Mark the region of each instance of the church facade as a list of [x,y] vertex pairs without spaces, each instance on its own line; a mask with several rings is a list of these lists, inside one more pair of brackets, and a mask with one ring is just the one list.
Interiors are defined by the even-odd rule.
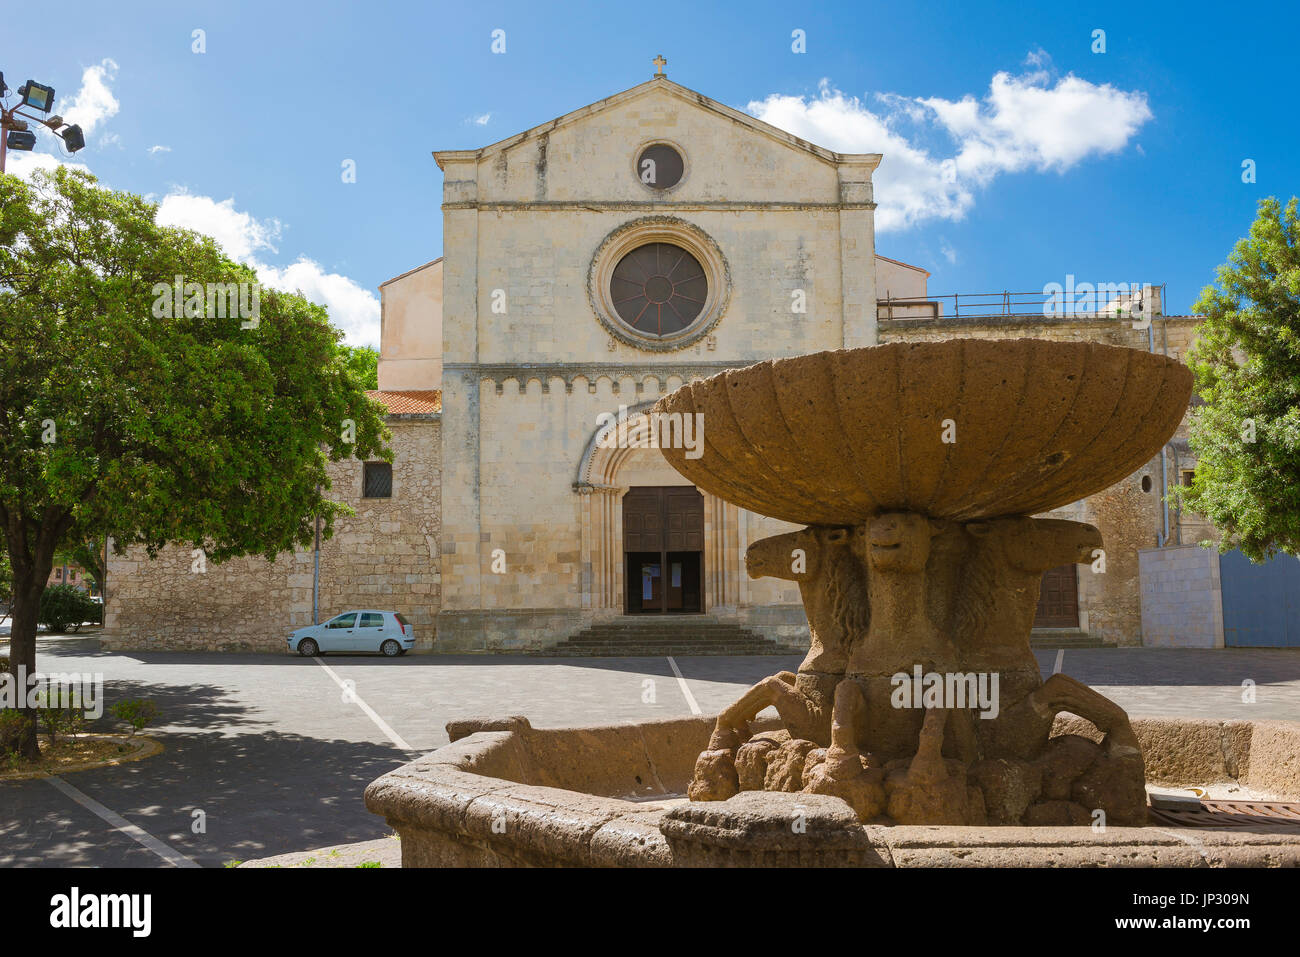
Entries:
[[[600,624],[670,619],[688,632],[702,623],[734,626],[762,639],[794,644],[808,634],[796,586],[747,576],[743,553],[752,542],[793,528],[699,491],[665,464],[656,441],[701,442],[688,422],[667,433],[646,415],[654,400],[686,382],[768,358],[903,340],[960,336],[1082,338],[1180,354],[1191,341],[1193,318],[1159,316],[1147,330],[1112,315],[1053,319],[1042,315],[958,318],[927,307],[926,270],[876,254],[873,177],[881,155],[832,153],[657,75],[645,83],[482,149],[434,153],[443,175],[444,256],[383,283],[378,398],[388,409],[395,463],[337,463],[331,495],[357,509],[320,551],[239,560],[193,575],[186,554],[169,549],[153,562],[135,551],[110,562],[107,637],[112,647],[283,649],[285,631],[354,607],[392,608],[415,623],[419,649],[441,652],[548,650]],[[1048,573],[1038,623],[1044,631],[1133,645],[1141,642],[1137,551],[1170,540],[1160,493],[1171,466],[1158,460],[1110,489],[1054,514],[1097,524],[1108,542],[1105,568],[1069,567]]]

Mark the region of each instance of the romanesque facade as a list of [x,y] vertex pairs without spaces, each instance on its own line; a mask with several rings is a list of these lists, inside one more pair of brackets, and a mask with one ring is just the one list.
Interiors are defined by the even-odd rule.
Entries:
[[[769,358],[894,341],[958,336],[1083,338],[1180,355],[1190,341],[1193,319],[1157,317],[1148,331],[1114,316],[945,319],[940,310],[878,308],[879,299],[926,300],[926,271],[876,254],[872,175],[882,156],[832,153],[656,75],[648,82],[482,149],[434,153],[443,175],[444,255],[381,286],[383,313],[378,399],[389,407],[395,457],[388,496],[374,496],[368,463],[339,463],[332,494],[358,511],[321,550],[214,566],[201,580],[188,572],[188,553],[114,558],[109,571],[108,640],[120,647],[282,648],[286,629],[312,621],[314,595],[320,620],[352,607],[389,607],[417,623],[418,648],[440,652],[545,650],[601,622],[661,619],[731,623],[765,638],[797,641],[807,628],[794,584],[746,576],[743,555],[751,542],[792,528],[701,492],[668,467],[650,438],[649,405],[684,382]],[[1141,643],[1136,551],[1170,540],[1160,488],[1178,480],[1177,448],[1141,472],[1057,514],[1098,524],[1108,543],[1104,571],[1077,566],[1048,573],[1039,623],[1044,629],[1125,644]]]

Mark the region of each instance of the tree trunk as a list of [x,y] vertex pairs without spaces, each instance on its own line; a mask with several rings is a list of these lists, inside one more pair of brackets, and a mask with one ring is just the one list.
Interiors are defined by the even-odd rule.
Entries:
[[[29,572],[25,575],[15,569],[11,621],[9,668],[18,701],[18,711],[27,721],[27,725],[15,745],[22,757],[33,761],[39,759],[40,753],[37,738],[37,712],[27,707],[27,683],[36,672],[36,640],[40,599],[44,586],[44,579],[34,580],[35,576]],[[21,673],[25,681],[18,681]]]

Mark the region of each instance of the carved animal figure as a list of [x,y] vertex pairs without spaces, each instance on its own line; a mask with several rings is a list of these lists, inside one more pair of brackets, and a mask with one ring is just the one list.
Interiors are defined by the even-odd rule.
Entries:
[[771,537],[753,543],[746,552],[746,568],[751,578],[774,577],[798,583],[810,629],[810,649],[796,674],[787,671],[761,680],[719,716],[718,726],[742,730],[763,708],[774,706],[793,737],[827,745],[830,740],[830,724],[834,690],[843,675],[852,643],[866,632],[870,615],[863,569],[851,546],[850,528],[812,526],[799,531]]
[[1064,564],[1093,562],[1093,552],[1103,544],[1099,530],[1092,525],[1062,520],[1013,517],[964,524],[967,546],[950,621],[963,671],[999,674],[999,709],[996,717],[974,721],[984,758],[1029,758],[1047,742],[1052,720],[1021,704],[1043,682],[1029,642],[1044,571]]
[[[829,773],[853,773],[859,752],[871,754],[868,764],[915,755],[925,712],[919,707],[895,707],[893,675],[900,673],[911,675],[916,665],[924,672],[948,673],[959,669],[958,651],[946,632],[930,618],[927,594],[927,569],[933,537],[949,531],[947,523],[935,522],[916,512],[882,513],[855,530],[854,551],[867,568],[868,599],[872,612],[865,637],[851,645],[844,681],[837,687],[834,723],[842,732],[833,742],[827,758]],[[948,750],[971,761],[976,755],[969,709],[960,709],[947,720]]]

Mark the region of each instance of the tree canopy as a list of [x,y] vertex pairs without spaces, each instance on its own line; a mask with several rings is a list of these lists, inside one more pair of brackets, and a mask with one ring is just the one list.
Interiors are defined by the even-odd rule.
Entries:
[[14,614],[12,667],[34,668],[35,605],[58,547],[100,540],[110,533],[119,548],[138,543],[154,554],[167,542],[203,548],[209,561],[310,545],[318,515],[327,534],[346,507],[327,498],[327,463],[354,456],[388,458],[382,407],[368,398],[324,309],[297,295],[258,287],[254,271],[227,258],[211,238],[156,223],[156,206],[137,195],[103,189],[91,175],[59,167],[26,183],[11,175],[0,176],[0,524],[12,566]]
[[342,349],[346,365],[367,390],[378,390],[378,385],[377,369],[379,354],[374,348],[367,346],[349,347],[344,345]]
[[1284,207],[1276,198],[1262,200],[1248,236],[1237,242],[1226,264],[1218,269],[1216,284],[1204,289],[1194,308],[1205,317],[1188,357],[1203,405],[1193,411],[1189,441],[1198,459],[1192,487],[1180,490],[1182,505],[1206,516],[1224,533],[1220,549],[1239,548],[1254,561],[1261,561],[1280,551],[1300,556],[1300,216],[1296,197]]

